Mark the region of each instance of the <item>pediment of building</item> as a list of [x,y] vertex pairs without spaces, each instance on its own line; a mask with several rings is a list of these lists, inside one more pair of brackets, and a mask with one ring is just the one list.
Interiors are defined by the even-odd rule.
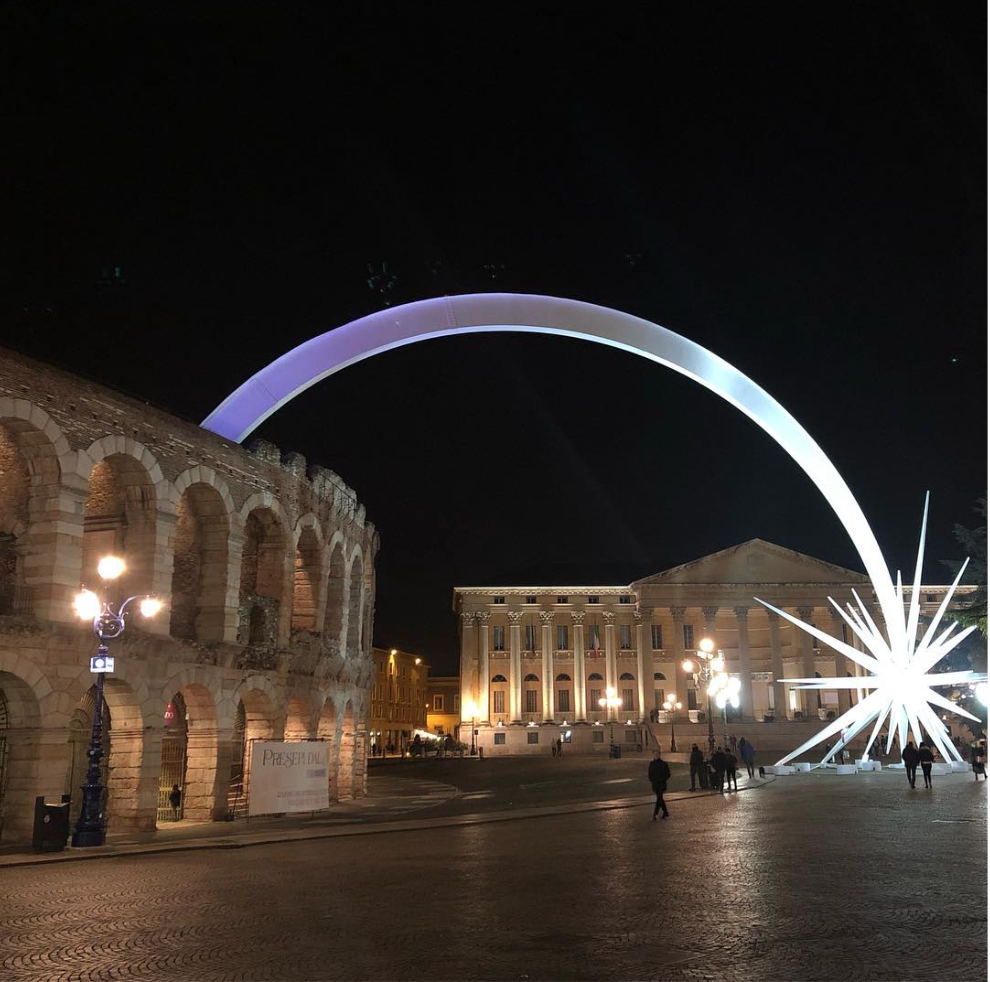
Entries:
[[670,584],[787,583],[843,584],[868,583],[868,578],[863,574],[760,539],[753,539],[748,541],[639,580],[632,584],[633,589]]

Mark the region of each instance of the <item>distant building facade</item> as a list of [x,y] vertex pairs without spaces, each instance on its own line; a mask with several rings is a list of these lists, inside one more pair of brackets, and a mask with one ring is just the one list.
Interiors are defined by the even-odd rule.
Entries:
[[[575,753],[607,752],[610,738],[630,749],[648,746],[651,740],[669,746],[671,724],[678,744],[706,743],[708,700],[703,686],[683,665],[695,657],[699,640],[708,636],[725,655],[728,673],[741,679],[740,708],[730,716],[732,732],[747,736],[765,749],[791,749],[868,692],[856,689],[815,692],[793,688],[787,678],[856,676],[865,670],[757,603],[756,596],[860,648],[828,599],[851,600],[854,588],[866,602],[874,599],[867,576],[759,539],[755,539],[626,585],[506,586],[457,587],[453,606],[460,619],[461,741],[469,744],[473,720],[485,753],[546,753],[551,740],[561,739]],[[922,587],[922,614],[933,614],[948,587]],[[611,689],[621,705],[607,714],[598,703]],[[668,715],[662,707],[668,696],[682,708]],[[724,732],[721,712],[717,713],[719,740]],[[883,623],[876,603],[872,616]]]
[[460,709],[460,676],[430,676],[427,681],[427,721],[426,728],[432,733],[443,735],[451,734],[456,737],[461,718]]
[[428,665],[420,656],[397,649],[372,648],[374,668],[371,696],[371,711],[369,725],[369,737],[372,753],[403,753],[413,739],[415,729],[427,730],[427,685]]

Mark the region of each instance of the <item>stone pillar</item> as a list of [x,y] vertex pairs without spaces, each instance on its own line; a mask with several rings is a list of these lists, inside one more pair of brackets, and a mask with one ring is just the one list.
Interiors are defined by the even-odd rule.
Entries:
[[[460,687],[461,723],[472,724],[472,705],[477,706],[479,697],[477,654],[477,632],[475,628],[475,616],[473,612],[461,612],[460,679]],[[473,712],[480,714],[480,707]]]
[[[802,665],[802,676],[808,678],[815,678],[815,663],[812,636],[802,629],[792,624],[792,629],[799,637]],[[802,706],[805,719],[818,719],[818,705],[820,693],[814,690],[802,690]],[[798,607],[797,612],[802,621],[809,624],[813,621],[814,612],[812,607]]]
[[748,635],[748,606],[736,606],[734,610],[737,620],[738,648],[738,667],[741,684],[740,697],[740,710],[743,719],[748,721],[754,718],[752,686],[752,677]]
[[683,630],[685,619],[686,607],[671,607],[670,611],[674,622],[673,636],[670,646],[673,654],[675,665],[675,682],[676,700],[682,703],[683,713],[686,717],[688,704],[687,691],[687,674],[683,667],[684,655],[684,634]]
[[488,622],[490,614],[487,610],[477,613],[478,631],[478,721],[487,723],[490,719],[490,688],[489,639]]
[[521,619],[522,613],[518,611],[510,611],[508,615],[510,632],[509,687],[509,709],[510,723],[521,723],[521,638]]
[[[836,677],[843,678],[848,674],[855,674],[855,663],[836,651],[834,659]],[[852,690],[840,688],[837,690],[839,713],[840,715],[848,711],[852,704]],[[832,633],[838,640],[842,640],[844,622],[838,612],[833,608],[831,612],[832,622]]]
[[64,474],[61,480],[74,483],[72,487],[62,484],[51,487],[45,506],[31,523],[29,539],[30,551],[23,559],[24,581],[30,592],[32,613],[39,619],[67,623],[78,623],[72,604],[80,588],[82,576],[82,552],[83,516],[88,484],[76,475]]
[[786,691],[784,683],[780,681],[784,678],[783,656],[780,635],[780,616],[776,613],[767,609],[766,614],[768,618],[771,644],[771,663],[772,681],[774,696],[774,715],[776,721],[782,721],[787,719]]
[[618,693],[618,677],[616,661],[615,627],[614,622],[615,616],[614,612],[606,611],[602,615],[605,622],[606,685]]
[[572,611],[571,615],[574,622],[573,629],[573,669],[575,681],[574,686],[574,717],[577,722],[587,722],[586,695],[585,645],[583,630],[585,611]]
[[643,723],[649,719],[649,711],[646,707],[648,694],[652,694],[653,688],[652,641],[650,627],[650,620],[644,617],[644,611],[638,610],[634,614],[636,625],[636,636],[638,671],[639,721]]
[[544,610],[539,612],[542,625],[542,717],[544,722],[553,722],[553,694],[554,666],[553,654],[555,645],[555,640],[553,636],[554,626],[554,610]]

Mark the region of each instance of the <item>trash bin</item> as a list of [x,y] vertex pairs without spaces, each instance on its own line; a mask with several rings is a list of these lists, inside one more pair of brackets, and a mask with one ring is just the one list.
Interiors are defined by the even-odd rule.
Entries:
[[621,746],[617,745],[611,745],[609,754],[610,758],[621,758],[622,752]]
[[52,852],[64,850],[68,841],[70,799],[70,795],[62,795],[60,803],[48,803],[43,795],[36,798],[32,846],[35,852]]

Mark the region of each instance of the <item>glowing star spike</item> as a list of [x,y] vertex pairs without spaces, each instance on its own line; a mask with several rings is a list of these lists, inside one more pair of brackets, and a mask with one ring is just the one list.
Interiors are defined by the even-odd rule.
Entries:
[[864,761],[887,721],[885,745],[888,754],[896,738],[902,748],[911,736],[917,744],[927,737],[947,760],[963,761],[960,753],[948,738],[946,725],[941,721],[932,706],[972,719],[977,719],[934,689],[940,686],[985,683],[988,675],[971,671],[933,672],[934,667],[976,628],[972,626],[956,633],[954,621],[940,631],[941,622],[964,570],[965,563],[919,641],[921,581],[929,501],[927,494],[911,596],[905,611],[905,592],[900,574],[882,589],[890,592],[885,597],[874,583],[885,620],[886,637],[871,616],[868,607],[854,590],[855,605],[847,604],[848,612],[829,597],[845,623],[868,651],[869,655],[756,597],[758,602],[869,671],[872,675],[840,678],[783,679],[797,689],[857,689],[868,694],[832,723],[777,763],[783,765],[838,733],[845,733],[841,741],[827,752],[822,764],[873,723],[863,756]]

